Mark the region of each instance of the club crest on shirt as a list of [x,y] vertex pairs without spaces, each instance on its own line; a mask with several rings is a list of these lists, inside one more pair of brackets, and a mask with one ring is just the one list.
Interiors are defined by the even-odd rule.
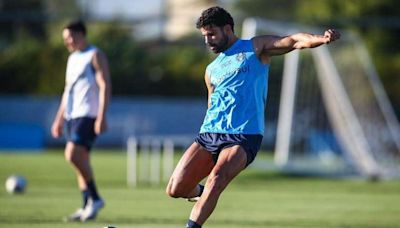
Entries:
[[246,59],[246,54],[243,52],[236,54],[236,60],[239,62],[241,62]]

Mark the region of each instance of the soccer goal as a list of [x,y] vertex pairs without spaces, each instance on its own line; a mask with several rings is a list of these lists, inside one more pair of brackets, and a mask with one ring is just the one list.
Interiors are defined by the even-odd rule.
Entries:
[[[294,172],[349,175],[354,174],[366,177],[391,178],[400,176],[400,129],[399,124],[370,58],[362,41],[358,36],[347,31],[341,31],[342,35],[340,40],[329,45],[324,45],[317,48],[291,52],[284,57],[282,81],[274,160],[276,164],[283,169]],[[259,34],[286,35],[301,31],[321,34],[325,30],[305,27],[297,25],[253,18],[247,18],[243,24],[242,37],[247,39]]]

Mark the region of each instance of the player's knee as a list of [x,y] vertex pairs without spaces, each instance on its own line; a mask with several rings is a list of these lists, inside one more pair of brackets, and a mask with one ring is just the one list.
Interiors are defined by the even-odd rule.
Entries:
[[168,196],[173,197],[175,198],[172,191],[170,183],[169,182],[165,190],[165,191]]
[[69,163],[73,163],[73,157],[71,153],[65,153],[64,155],[65,161],[67,161]]
[[183,197],[183,193],[182,192],[174,183],[173,179],[171,179],[166,188],[166,194],[171,197],[176,198]]
[[64,155],[65,161],[66,161],[71,164],[76,165],[79,158],[73,153],[71,152],[66,152]]
[[174,198],[178,198],[182,197],[181,194],[180,195],[178,191],[174,191],[173,189],[169,188],[166,189],[166,194],[171,197]]

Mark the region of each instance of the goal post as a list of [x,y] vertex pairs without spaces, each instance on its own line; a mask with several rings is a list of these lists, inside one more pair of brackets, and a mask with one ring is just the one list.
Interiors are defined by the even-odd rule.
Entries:
[[[354,34],[347,31],[341,31],[342,35],[341,39],[329,45],[324,45],[317,48],[291,52],[285,55],[280,101],[275,150],[275,163],[280,167],[297,172],[311,172],[357,174],[367,177],[375,177],[388,178],[400,176],[400,126],[366,49],[360,38]],[[323,29],[304,27],[299,25],[254,18],[248,18],[243,23],[242,38],[250,38],[260,34],[289,35],[300,31],[304,32],[321,33]]]
[[174,157],[176,149],[180,149],[188,147],[193,140],[193,137],[188,135],[148,135],[142,136],[132,135],[127,138],[127,185],[130,187],[136,187],[142,185],[151,185],[155,186],[168,181],[173,171],[175,163]]
[[311,50],[312,52],[317,70],[317,75],[320,83],[323,98],[328,116],[332,123],[334,132],[337,136],[340,143],[351,158],[357,171],[363,175],[368,176],[375,176],[380,175],[380,168],[376,161],[373,159],[371,149],[368,144],[367,139],[362,129],[361,124],[349,99],[334,64],[326,46]]

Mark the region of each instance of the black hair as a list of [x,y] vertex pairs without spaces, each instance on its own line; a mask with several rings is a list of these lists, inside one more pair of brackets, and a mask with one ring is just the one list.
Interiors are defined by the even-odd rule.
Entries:
[[201,15],[198,19],[196,23],[196,28],[199,29],[203,27],[209,26],[213,26],[222,27],[226,25],[230,25],[232,29],[233,32],[234,30],[234,23],[233,19],[229,13],[224,9],[220,7],[216,6],[207,9],[203,11]]
[[86,27],[84,23],[80,20],[76,21],[73,21],[67,24],[64,28],[64,29],[68,29],[74,32],[80,32],[84,34],[82,35],[86,35]]

